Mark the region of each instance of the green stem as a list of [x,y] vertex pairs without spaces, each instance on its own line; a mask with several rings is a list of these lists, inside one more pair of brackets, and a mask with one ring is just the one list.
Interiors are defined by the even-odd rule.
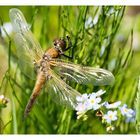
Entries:
[[13,125],[13,134],[18,134],[17,125],[16,111],[16,109],[13,97],[12,98],[12,111]]
[[137,92],[136,105],[136,128],[137,134],[140,134],[140,77],[139,75],[138,88]]

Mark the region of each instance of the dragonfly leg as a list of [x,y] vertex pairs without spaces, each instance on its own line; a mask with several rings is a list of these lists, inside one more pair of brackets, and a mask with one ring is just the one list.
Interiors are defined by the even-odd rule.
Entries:
[[63,56],[69,58],[69,59],[73,59],[73,56],[69,56],[64,54],[62,54]]
[[67,47],[68,46],[64,51],[64,52],[70,49],[71,47],[72,49],[72,43],[70,38],[67,34],[66,37],[66,38],[68,42],[68,43]]
[[73,59],[73,55],[69,56],[63,53],[65,52],[71,48],[72,48],[72,43],[69,36],[67,35],[66,34],[66,38],[68,42],[68,46],[67,44],[68,47],[60,54],[63,55],[65,57],[70,58],[68,59]]

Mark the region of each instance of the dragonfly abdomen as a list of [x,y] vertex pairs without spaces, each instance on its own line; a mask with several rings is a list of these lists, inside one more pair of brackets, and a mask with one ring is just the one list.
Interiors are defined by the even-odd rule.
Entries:
[[40,72],[37,77],[37,79],[32,93],[29,100],[24,113],[24,117],[26,117],[31,110],[32,107],[35,102],[36,99],[40,92],[40,91],[42,88],[46,80],[46,75],[45,77],[44,72]]

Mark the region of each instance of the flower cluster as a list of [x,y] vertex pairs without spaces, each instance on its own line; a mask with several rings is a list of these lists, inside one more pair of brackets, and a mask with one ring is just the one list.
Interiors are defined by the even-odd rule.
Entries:
[[0,109],[2,107],[6,107],[8,102],[8,100],[4,95],[0,95]]
[[136,113],[135,115],[136,112],[133,110],[129,108],[128,109],[126,104],[124,104],[124,105],[119,107],[120,110],[122,115],[126,118],[126,122],[131,122],[135,121],[135,117]]
[[76,99],[78,103],[77,107],[76,108],[77,113],[78,117],[77,117],[78,119],[84,115],[82,114],[84,114],[89,110],[93,109],[94,110],[98,110],[101,106],[103,104],[100,104],[101,100],[100,94],[101,95],[105,93],[105,91],[101,90],[100,90],[98,92],[90,94],[86,95],[88,94],[83,94],[80,98],[79,95]]
[[89,29],[93,27],[93,26],[97,24],[98,20],[98,16],[96,16],[93,18],[90,16],[85,22],[85,29]]
[[113,122],[117,121],[118,117],[123,116],[125,117],[126,121],[126,122],[130,122],[134,121],[135,117],[135,111],[127,107],[126,103],[125,105],[124,103],[122,106],[121,101],[113,102],[115,103],[110,103],[106,101],[105,102],[101,102],[102,100],[100,96],[104,94],[106,92],[102,90],[99,90],[99,91],[89,94],[84,94],[80,97],[76,97],[77,103],[77,107],[75,109],[77,112],[77,119],[81,119],[79,118],[83,117],[85,121],[87,119],[87,115],[85,113],[90,110],[96,111],[96,113],[96,114],[100,114],[98,113],[100,109],[100,112],[103,112],[98,116],[102,117],[102,122],[107,124],[107,128],[105,129],[109,132],[110,131],[112,131],[116,128],[112,125],[112,121]]

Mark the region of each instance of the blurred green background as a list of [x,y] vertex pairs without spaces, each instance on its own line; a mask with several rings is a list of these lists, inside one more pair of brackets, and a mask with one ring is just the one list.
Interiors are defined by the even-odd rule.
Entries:
[[[69,61],[79,64],[108,69],[115,75],[115,83],[111,86],[96,87],[91,85],[81,85],[69,82],[70,85],[81,93],[90,93],[102,89],[106,90],[106,93],[102,99],[112,102],[120,100],[124,103],[128,104],[128,107],[133,108],[140,103],[136,101],[136,96],[139,92],[138,87],[138,83],[140,71],[139,58],[140,60],[140,7],[107,6],[88,6],[90,7],[82,6],[26,6],[14,6],[22,11],[29,24],[31,25],[31,29],[40,43],[44,51],[53,45],[53,40],[58,37],[63,37],[68,34],[71,37],[73,48],[66,54],[69,55],[73,54],[73,59]],[[46,92],[47,89],[43,89],[30,115],[23,121],[23,114],[24,110],[33,88],[35,81],[30,79],[21,73],[21,69],[18,65],[18,60],[15,45],[13,41],[13,34],[10,29],[6,31],[10,37],[4,35],[1,27],[0,42],[0,95],[4,94],[9,100],[6,108],[0,108],[0,133],[3,134],[107,134],[105,125],[103,125],[100,118],[97,118],[93,112],[88,112],[88,119],[85,121],[77,120],[76,116],[76,112],[59,105],[52,101],[50,96]],[[126,123],[122,118],[117,121],[115,131],[112,133],[119,134],[136,134],[135,122],[131,123]],[[10,22],[9,13],[10,6],[1,6],[0,18],[1,20],[1,25],[6,29],[10,25],[4,26],[3,25]],[[85,21],[91,16],[94,20],[94,25],[90,28],[85,28]],[[61,57],[64,59],[69,59]]]

